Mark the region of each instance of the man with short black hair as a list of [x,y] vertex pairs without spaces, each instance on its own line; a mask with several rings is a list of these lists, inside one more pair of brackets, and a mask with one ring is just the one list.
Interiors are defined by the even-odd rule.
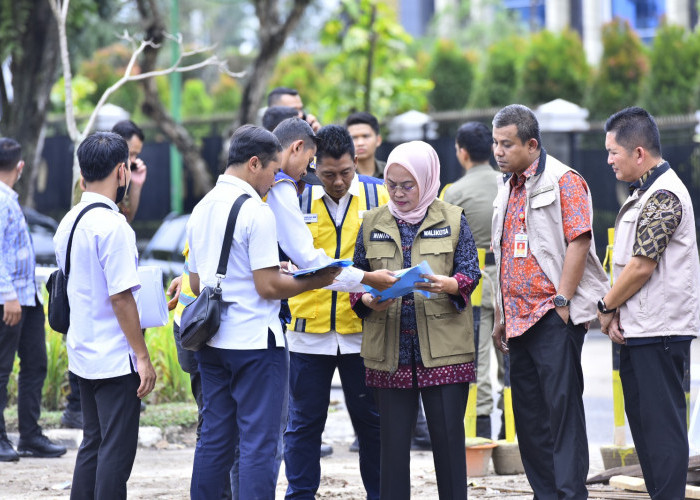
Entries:
[[68,212],[59,225],[54,241],[58,266],[65,272],[69,238],[73,232],[70,253],[70,272],[67,291],[71,307],[70,324],[66,340],[70,372],[78,376],[83,420],[83,440],[77,455],[71,491],[71,499],[108,499],[127,498],[126,484],[132,469],[137,447],[141,400],[153,390],[156,376],[141,328],[134,294],[140,287],[137,269],[138,259],[134,232],[117,208],[127,189],[131,174],[128,145],[121,136],[110,132],[96,132],[86,138],[78,147],[77,156],[85,186],[80,202]]
[[[129,159],[131,167],[131,179],[128,191],[124,196],[123,200],[118,204],[119,210],[125,217],[130,225],[138,212],[143,185],[146,181],[147,171],[147,166],[138,156],[142,151],[145,138],[143,131],[132,120],[123,120],[118,122],[113,126],[112,131],[122,137],[127,143],[129,150]],[[66,397],[66,406],[61,417],[61,423],[64,427],[82,429],[83,424],[82,419],[80,396],[77,379],[75,375],[69,372],[69,378],[70,390]],[[142,403],[142,410],[145,409],[145,403]]]
[[147,166],[139,156],[143,148],[145,137],[142,129],[130,120],[124,120],[115,124],[112,129],[112,132],[116,133],[126,140],[129,148],[129,158],[131,165],[131,180],[128,192],[124,199],[119,205],[120,211],[125,215],[127,222],[131,223],[135,217],[138,210],[143,186],[146,180],[147,172]]
[[[290,355],[289,394],[289,418],[285,439],[285,470],[289,484],[286,499],[314,499],[320,483],[320,445],[328,411],[331,380],[337,367],[339,372],[350,417],[359,440],[360,471],[369,500],[379,498],[379,417],[372,393],[365,384],[364,364],[360,355],[362,336],[362,322],[351,308],[348,291],[362,291],[362,286],[355,288],[319,290],[289,298],[292,316],[287,333]],[[352,138],[342,126],[330,125],[320,129],[318,135],[317,172],[323,186],[306,186],[299,203],[318,258],[327,260],[329,256],[342,259],[352,258],[362,215],[366,211],[388,202],[388,192],[375,178],[357,175],[356,168],[357,163]],[[341,276],[356,276],[354,283],[358,286],[361,279],[374,288],[385,289],[397,280],[387,270],[366,273],[354,268],[346,268]]]
[[579,174],[548,154],[541,144],[539,125],[533,111],[522,105],[514,104],[502,108],[493,119],[493,153],[502,173],[511,175],[501,185],[495,201],[492,228],[492,245],[496,264],[498,289],[493,340],[496,348],[510,354],[513,407],[520,451],[525,471],[536,498],[583,499],[587,497],[586,482],[589,458],[583,402],[583,379],[581,354],[588,323],[596,317],[595,301],[608,290],[607,278],[595,252],[592,230],[592,203],[587,184]]
[[289,380],[282,328],[278,316],[280,299],[331,284],[339,269],[327,268],[305,278],[295,278],[280,273],[277,245],[271,244],[277,240],[275,217],[263,198],[274,184],[275,176],[280,170],[279,155],[282,149],[280,142],[273,134],[259,127],[245,125],[234,133],[230,143],[228,165],[215,186],[196,206],[187,224],[189,275],[192,290],[196,296],[204,285],[213,286],[217,283],[217,268],[228,217],[232,204],[242,195],[250,196],[241,206],[236,223],[225,278],[221,280],[224,308],[219,329],[203,348],[195,353],[201,376],[203,402],[201,435],[196,447],[190,492],[193,499],[221,498],[228,486],[227,478],[234,461],[235,443],[239,442],[240,457],[238,494],[240,498],[273,498],[276,484],[275,457],[278,441],[285,383]]
[[683,387],[684,369],[689,364],[690,345],[700,329],[700,274],[693,203],[686,187],[662,155],[659,131],[654,118],[643,108],[631,107],[613,114],[605,123],[607,157],[618,181],[629,182],[630,194],[622,206],[616,220],[613,262],[614,285],[598,302],[601,330],[620,345],[620,376],[624,394],[625,410],[648,492],[652,499],[679,499],[685,497],[689,449],[687,430],[687,403]]
[[289,118],[297,117],[302,118],[301,113],[295,108],[288,106],[271,106],[265,109],[262,119],[262,127],[269,131],[272,131],[283,121]]
[[383,171],[386,165],[383,161],[377,160],[375,156],[377,148],[381,145],[382,139],[377,118],[371,114],[366,112],[357,112],[348,116],[346,120],[346,127],[353,140],[358,161],[357,170],[359,174],[383,179]]
[[[0,261],[0,462],[18,461],[20,456],[33,457],[58,457],[66,453],[66,448],[53,443],[44,435],[38,423],[40,412],[42,389],[47,370],[47,355],[46,350],[43,306],[38,297],[35,282],[35,255],[26,222],[13,187],[21,176],[24,166],[20,144],[10,138],[0,138],[0,253],[2,257]],[[20,359],[20,367],[18,381],[18,424],[20,436],[17,453],[7,437],[3,413],[7,403],[7,385],[17,353]]]
[[300,117],[307,122],[316,133],[321,127],[321,125],[315,116],[311,114],[307,114],[304,110],[303,103],[301,97],[296,89],[285,87],[277,87],[268,94],[267,102],[268,106],[288,106],[296,109],[300,113]]

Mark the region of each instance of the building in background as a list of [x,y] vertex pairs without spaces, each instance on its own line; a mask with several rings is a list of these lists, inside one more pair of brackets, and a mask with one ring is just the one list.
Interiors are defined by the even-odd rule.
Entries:
[[[601,26],[616,17],[628,20],[644,42],[648,43],[654,38],[656,30],[664,18],[670,23],[680,25],[690,29],[694,28],[698,22],[698,8],[696,0],[498,0],[471,0],[468,16],[475,20],[483,19],[489,15],[489,9],[498,8],[505,8],[517,14],[523,24],[531,31],[546,29],[557,32],[568,27],[578,32],[584,44],[589,63],[596,63],[602,54]],[[443,12],[458,12],[465,0],[394,0],[402,25],[412,36],[421,36],[425,34],[435,16],[439,16],[437,33],[448,33],[456,17],[448,15],[440,16]]]

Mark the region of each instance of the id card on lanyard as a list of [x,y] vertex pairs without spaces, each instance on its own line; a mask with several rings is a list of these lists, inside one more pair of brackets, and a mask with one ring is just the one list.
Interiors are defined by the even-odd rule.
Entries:
[[513,256],[516,258],[523,258],[527,257],[528,243],[528,237],[525,231],[525,215],[522,209],[518,213],[518,218],[521,223],[521,228],[519,232],[514,235],[514,239]]

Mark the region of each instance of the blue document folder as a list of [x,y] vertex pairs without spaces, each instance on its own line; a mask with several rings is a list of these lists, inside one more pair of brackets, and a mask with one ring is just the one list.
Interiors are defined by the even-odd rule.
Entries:
[[328,264],[323,266],[316,267],[298,270],[291,273],[295,277],[313,273],[322,269],[329,267],[338,267],[343,268],[352,266],[355,263],[351,260],[347,259],[335,259]]
[[392,286],[381,292],[364,284],[365,289],[372,295],[376,297],[380,297],[380,301],[400,297],[409,293],[414,292],[420,293],[429,298],[430,293],[422,290],[418,290],[414,287],[414,283],[419,282],[427,282],[430,280],[420,277],[421,273],[430,275],[434,274],[427,261],[423,261],[414,267],[395,272],[394,275],[400,279]]

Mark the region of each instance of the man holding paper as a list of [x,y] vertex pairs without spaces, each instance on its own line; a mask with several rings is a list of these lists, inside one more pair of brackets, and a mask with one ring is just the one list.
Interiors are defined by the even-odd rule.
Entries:
[[[334,286],[301,294],[289,300],[292,316],[287,335],[290,353],[290,379],[289,418],[285,439],[285,466],[288,483],[287,498],[314,499],[320,480],[320,446],[328,409],[331,382],[336,366],[339,370],[348,410],[360,444],[360,469],[368,499],[379,499],[379,418],[372,395],[364,384],[364,366],[359,353],[362,340],[362,322],[352,311],[347,291],[361,290],[360,280],[376,288],[385,289],[395,281],[388,271],[364,272],[354,268],[346,268]],[[298,267],[313,267],[330,262],[331,258],[352,258],[358,230],[365,212],[387,202],[389,195],[377,179],[356,175],[357,160],[352,139],[344,128],[332,125],[321,128],[317,136],[317,174],[324,186],[307,186],[301,196],[300,206],[306,226],[291,235],[288,224],[279,223],[281,212],[276,210],[272,199],[282,193],[272,188],[270,204],[278,220],[280,246]],[[303,244],[309,249],[303,255],[298,252]],[[287,244],[287,236],[294,244]]]

